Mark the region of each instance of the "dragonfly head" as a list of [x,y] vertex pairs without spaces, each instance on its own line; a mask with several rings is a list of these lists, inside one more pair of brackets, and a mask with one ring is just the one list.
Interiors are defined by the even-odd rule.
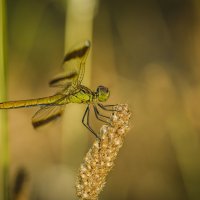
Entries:
[[110,94],[110,92],[108,88],[103,86],[98,86],[96,91],[97,97],[100,102],[104,102],[109,98]]

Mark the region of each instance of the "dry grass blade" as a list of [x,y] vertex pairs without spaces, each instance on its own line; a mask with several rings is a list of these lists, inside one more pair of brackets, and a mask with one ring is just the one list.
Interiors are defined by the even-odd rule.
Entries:
[[77,196],[82,200],[96,200],[105,185],[106,181],[106,177],[111,169],[112,169],[114,165],[114,161],[118,154],[119,150],[122,146],[127,132],[129,129],[129,120],[131,115],[126,104],[120,104],[115,107],[116,111],[112,113],[111,118],[110,116],[111,125],[103,125],[100,130],[101,136],[101,140],[96,140],[84,159],[84,161],[81,165],[79,172],[78,179],[76,184],[76,188]]

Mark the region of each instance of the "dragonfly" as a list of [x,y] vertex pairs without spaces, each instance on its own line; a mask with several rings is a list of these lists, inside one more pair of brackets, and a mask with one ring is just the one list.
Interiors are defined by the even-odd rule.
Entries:
[[101,85],[97,87],[96,91],[93,91],[87,87],[81,84],[84,76],[86,59],[87,59],[91,44],[89,40],[87,40],[79,47],[73,49],[67,53],[64,57],[62,64],[63,68],[63,72],[52,79],[49,83],[49,87],[55,87],[60,88],[58,92],[51,96],[40,98],[24,100],[13,101],[9,101],[0,103],[0,109],[9,109],[22,108],[27,107],[40,106],[40,109],[36,112],[32,118],[32,124],[34,128],[37,128],[44,125],[49,123],[61,117],[65,109],[66,104],[72,103],[83,104],[87,104],[82,120],[83,125],[93,133],[95,137],[99,138],[98,134],[94,131],[90,125],[90,115],[91,107],[93,108],[95,115],[97,119],[103,122],[108,123],[109,117],[104,115],[99,112],[99,108],[108,111],[112,111],[112,105],[103,105],[102,103],[107,101],[109,99],[110,93],[109,89],[106,87]]

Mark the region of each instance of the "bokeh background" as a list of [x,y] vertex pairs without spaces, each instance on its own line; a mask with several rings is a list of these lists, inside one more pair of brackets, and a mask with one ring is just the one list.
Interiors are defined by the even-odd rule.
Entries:
[[[101,194],[99,199],[122,200],[194,200],[200,199],[200,84],[200,2],[196,0],[128,0],[124,1],[114,0],[76,0],[72,1],[36,0],[7,0],[8,56],[7,80],[8,84],[8,100],[14,100],[36,98],[53,94],[58,90],[48,87],[48,81],[61,70],[61,63],[64,53],[70,48],[85,39],[90,39],[92,43],[92,49],[86,65],[86,77],[83,82],[93,90],[99,85],[105,85],[111,89],[111,97],[108,104],[119,103],[128,103],[132,112],[131,129],[122,148],[113,170],[109,175],[105,188]],[[81,119],[85,107],[81,105],[67,105],[65,115],[61,121],[37,131],[33,130],[30,120],[37,108],[9,110],[8,115],[10,163],[10,192],[13,200],[58,200],[77,199],[74,186],[78,169],[94,138],[81,124]],[[100,126],[92,115],[91,123],[96,131]]]

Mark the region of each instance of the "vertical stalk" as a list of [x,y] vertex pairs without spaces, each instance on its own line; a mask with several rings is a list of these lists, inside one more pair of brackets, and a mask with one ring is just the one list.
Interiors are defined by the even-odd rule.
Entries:
[[[1,110],[0,113],[0,150],[1,154],[0,159],[0,199],[4,200],[8,200],[8,192],[9,194],[8,187],[8,170],[9,166],[8,145],[8,141],[7,120],[7,115],[6,111]],[[4,0],[0,0],[0,101],[5,101],[6,99],[6,70],[7,64],[6,62],[7,58],[6,52],[7,54],[6,41],[6,1]]]
[[[71,47],[87,40],[92,40],[93,24],[93,19],[97,4],[97,0],[66,0],[66,8],[65,43],[65,54]],[[66,113],[65,113],[63,121],[63,130],[62,128],[63,136],[63,159],[69,164],[70,160],[72,161],[71,165],[74,167],[80,160],[86,147],[87,141],[87,130],[83,128],[81,121],[84,111],[85,107],[78,105],[67,105]],[[90,83],[91,65],[91,49],[88,59],[87,57],[85,73],[83,83],[88,87]]]

